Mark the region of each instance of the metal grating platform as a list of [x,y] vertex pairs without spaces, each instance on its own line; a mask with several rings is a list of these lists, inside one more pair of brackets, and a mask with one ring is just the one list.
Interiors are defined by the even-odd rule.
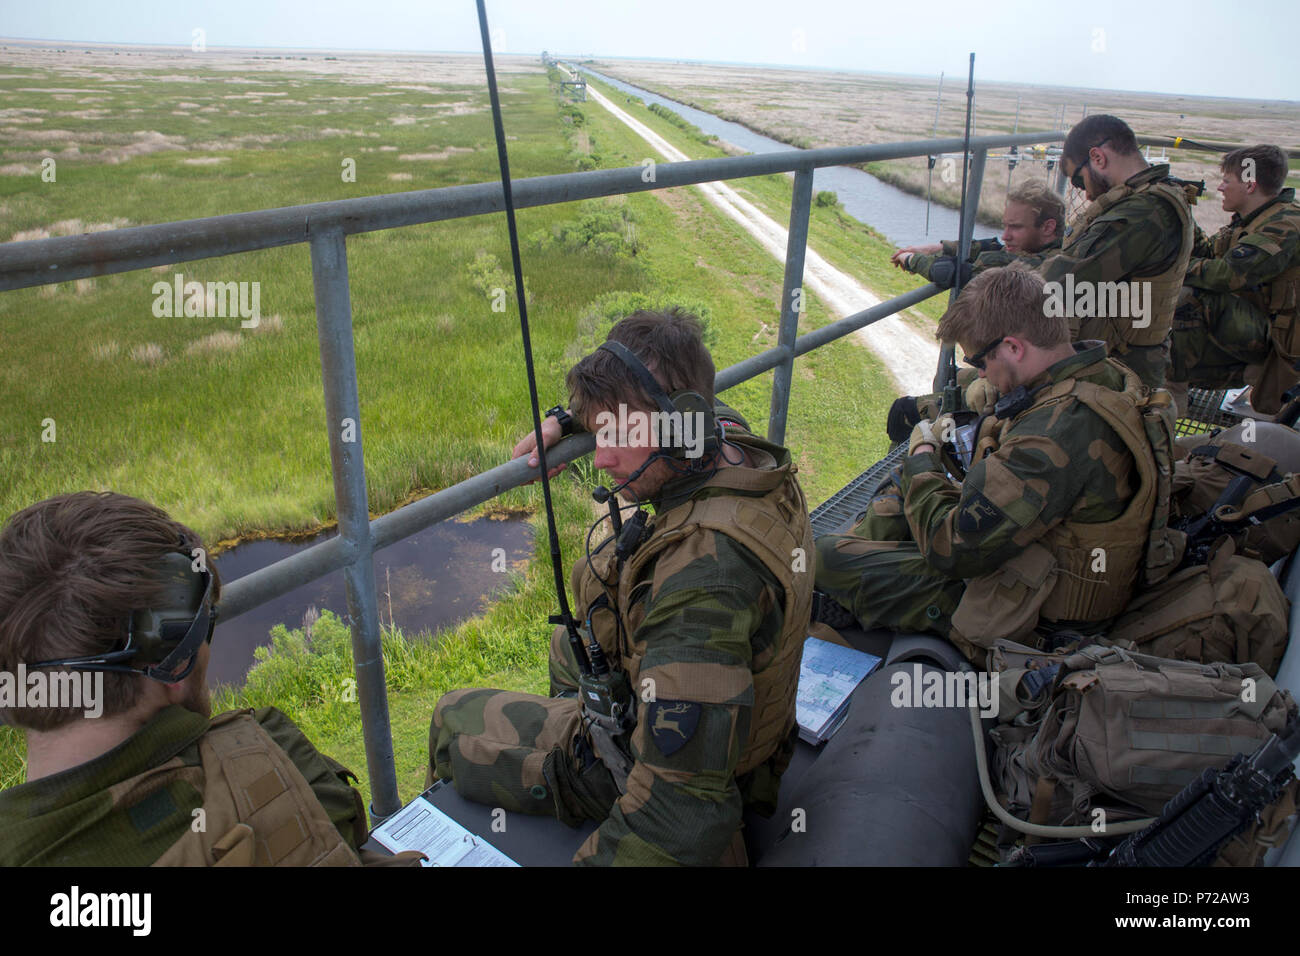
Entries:
[[814,536],[838,533],[848,530],[858,521],[878,489],[888,477],[890,471],[906,457],[907,445],[903,443],[896,446],[885,456],[812,511],[810,517]]
[[1189,415],[1177,420],[1175,432],[1176,438],[1186,435],[1207,433],[1220,429],[1234,426],[1246,416],[1236,411],[1224,411],[1221,406],[1227,393],[1227,390],[1206,390],[1191,388],[1188,393]]

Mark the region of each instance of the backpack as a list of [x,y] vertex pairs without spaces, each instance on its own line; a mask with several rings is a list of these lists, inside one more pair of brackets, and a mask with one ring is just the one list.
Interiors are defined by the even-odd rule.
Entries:
[[[1275,460],[1264,455],[1261,450],[1226,440],[1223,435],[1188,449],[1189,456],[1175,464],[1172,488],[1172,520],[1183,525],[1209,512],[1232,480],[1242,475],[1252,478],[1253,484],[1244,501],[1230,512],[1231,517],[1244,518],[1261,509],[1300,499],[1300,476],[1284,474]],[[1252,522],[1233,534],[1239,554],[1256,557],[1268,565],[1292,553],[1300,543],[1300,507]],[[1256,427],[1268,427],[1269,422]]]
[[[991,732],[996,746],[991,776],[1000,802],[1016,817],[1050,825],[1091,824],[1103,835],[1105,823],[1159,815],[1166,803],[1206,769],[1220,769],[1237,753],[1251,754],[1273,733],[1282,731],[1297,705],[1256,664],[1202,664],[1170,660],[1096,644],[1050,655],[1004,641],[996,642],[990,655],[990,670],[997,674],[1001,701],[1000,725]],[[1225,846],[1229,863],[1254,863],[1268,845],[1253,845],[1254,835]],[[1270,812],[1257,830],[1275,844],[1283,821]],[[1296,791],[1291,787],[1277,806],[1289,811]]]
[[1205,663],[1257,664],[1268,676],[1276,675],[1289,639],[1289,602],[1269,568],[1258,560],[1236,554],[1233,540],[1225,538],[1216,546],[1207,564],[1186,567],[1136,598],[1107,631],[1106,643],[1130,646],[1156,657]]

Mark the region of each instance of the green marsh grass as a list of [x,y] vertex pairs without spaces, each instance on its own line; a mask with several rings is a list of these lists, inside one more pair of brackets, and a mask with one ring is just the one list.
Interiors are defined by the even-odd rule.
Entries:
[[[318,528],[335,519],[307,249],[301,245],[253,253],[0,296],[0,377],[6,398],[0,417],[0,508],[6,514],[61,491],[109,488],[152,500],[211,541]],[[62,221],[146,223],[498,178],[483,90],[378,97],[381,86],[266,74],[251,88],[214,74],[196,85],[133,80],[129,91],[110,81],[76,79],[77,87],[99,86],[110,116],[83,123],[54,116],[68,104],[28,93],[23,104],[51,111],[44,126],[84,137],[83,155],[58,161],[58,182],[43,189],[37,176],[0,175],[0,240]],[[508,271],[509,253],[503,217],[496,214],[349,238],[348,247],[369,507],[376,514],[501,462],[530,423],[516,311],[495,312],[475,280],[488,253]],[[532,326],[542,407],[563,399],[563,373],[599,331],[592,312],[613,293],[708,304],[718,368],[775,345],[783,266],[690,188],[521,211],[520,235],[569,235],[594,207],[616,209],[635,237],[635,252],[524,242]],[[534,509],[534,561],[487,613],[436,635],[384,635],[390,709],[401,796],[409,800],[423,785],[429,717],[441,692],[470,684],[545,693],[549,614],[556,605],[537,487],[509,491],[494,504]],[[893,397],[888,377],[867,350],[842,340],[797,362],[787,434],[811,505],[828,496],[885,450],[883,418]],[[318,747],[357,771],[369,796],[359,718],[346,690],[352,671],[349,641],[337,620],[324,615],[307,642],[301,628],[281,632],[242,688],[214,694],[216,708],[276,705],[290,715]],[[542,72],[509,76],[506,120],[515,177],[640,164],[646,145],[592,102],[563,109]],[[238,319],[154,318],[152,285],[180,271],[189,281],[260,281],[263,329],[241,330]],[[570,567],[593,515],[591,466],[574,467],[554,482],[562,549]],[[185,146],[106,163],[89,156],[96,130],[130,145],[137,130],[153,130]],[[767,429],[770,373],[722,394],[761,434]],[[834,208],[814,212],[814,238],[825,232],[847,262],[879,253],[863,229],[837,240]],[[0,727],[0,788],[23,780],[22,736]],[[231,116],[224,95],[283,89],[304,105],[280,104]],[[789,180],[741,184],[760,200],[788,210]],[[643,107],[637,115],[684,149],[708,148]],[[39,162],[35,145],[9,141],[0,151],[0,165]],[[57,76],[0,79],[0,105],[13,106],[18,88]],[[835,319],[811,296],[800,323],[810,330]],[[480,111],[457,115],[422,105],[468,101]],[[217,106],[184,118],[170,115],[180,102]],[[357,183],[341,181],[341,160],[356,158]],[[39,441],[45,418],[56,420],[57,442]],[[225,163],[193,165],[185,158],[226,157]]]

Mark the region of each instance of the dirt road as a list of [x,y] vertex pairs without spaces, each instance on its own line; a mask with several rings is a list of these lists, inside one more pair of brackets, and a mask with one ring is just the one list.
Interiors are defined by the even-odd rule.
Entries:
[[[938,344],[894,315],[855,332],[852,336],[876,354],[894,378],[900,394],[922,394],[930,392],[939,354]],[[804,284],[836,316],[842,317],[879,304],[882,300],[858,280],[835,268],[809,247],[806,255]],[[709,201],[748,231],[780,262],[785,261],[788,231],[723,182],[698,185]],[[691,159],[686,155],[589,85],[587,95],[639,135],[665,160],[676,162]]]

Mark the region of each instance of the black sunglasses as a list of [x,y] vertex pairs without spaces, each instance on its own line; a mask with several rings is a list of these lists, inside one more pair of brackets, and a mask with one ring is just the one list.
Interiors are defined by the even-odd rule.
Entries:
[[1071,184],[1077,189],[1081,190],[1085,190],[1085,185],[1082,179],[1082,170],[1086,167],[1090,165],[1090,150],[1093,148],[1098,148],[1109,142],[1108,138],[1090,147],[1085,154],[1085,162],[1077,166],[1071,175],[1070,180]]
[[966,357],[965,362],[979,371],[985,371],[986,357],[1001,344],[1006,340],[1005,336],[998,339],[981,349],[973,355]]

